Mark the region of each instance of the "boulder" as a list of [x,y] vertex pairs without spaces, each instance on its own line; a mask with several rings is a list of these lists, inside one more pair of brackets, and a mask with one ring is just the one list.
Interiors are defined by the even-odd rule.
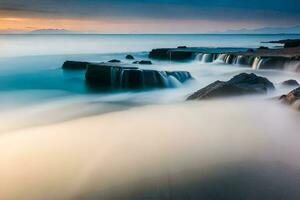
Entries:
[[87,65],[91,63],[87,62],[75,61],[65,61],[62,67],[62,69],[67,70],[83,70],[87,69]]
[[290,79],[291,80],[287,80],[281,83],[284,87],[285,86],[294,87],[295,85],[295,87],[300,85],[299,84],[296,80]]
[[228,97],[241,95],[254,94],[263,94],[267,92],[269,90],[273,90],[274,86],[272,82],[271,82],[267,79],[263,77],[258,76],[252,73],[251,74],[243,73],[236,76],[235,76],[230,80],[226,82],[222,81],[217,81],[199,90],[187,98],[187,100],[199,100],[215,98],[224,97]]
[[300,87],[299,87],[295,89],[286,95],[282,95],[279,99],[282,103],[296,107],[297,110],[300,110]]
[[148,57],[152,59],[166,60],[170,59],[169,51],[172,49],[164,48],[160,48],[162,49],[154,49],[150,52]]
[[126,59],[130,60],[134,60],[134,56],[130,55],[126,55]]

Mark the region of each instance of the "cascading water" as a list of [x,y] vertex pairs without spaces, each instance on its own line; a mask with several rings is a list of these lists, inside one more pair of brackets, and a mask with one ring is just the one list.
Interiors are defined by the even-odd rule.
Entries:
[[214,55],[212,54],[203,54],[203,56],[201,62],[204,63],[209,63],[213,62],[214,58]]
[[252,69],[257,70],[258,70],[260,65],[262,61],[263,60],[259,57],[256,57],[254,60],[253,64],[252,65]]
[[225,61],[225,59],[227,55],[225,54],[219,54],[214,62],[215,63],[224,63]]
[[203,53],[200,53],[196,55],[195,58],[196,61],[202,61],[203,55]]

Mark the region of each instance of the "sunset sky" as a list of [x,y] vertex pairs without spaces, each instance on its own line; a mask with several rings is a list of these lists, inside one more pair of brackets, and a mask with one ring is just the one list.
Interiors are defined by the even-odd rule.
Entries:
[[24,32],[39,29],[66,29],[74,31],[101,33],[204,33],[222,31],[230,29],[251,28],[255,28],[269,26],[280,27],[291,26],[300,24],[300,0],[216,0],[212,1],[202,0],[0,0],[0,32]]

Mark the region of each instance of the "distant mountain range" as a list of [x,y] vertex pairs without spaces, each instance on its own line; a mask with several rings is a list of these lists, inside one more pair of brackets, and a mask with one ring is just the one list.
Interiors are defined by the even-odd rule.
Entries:
[[64,29],[38,29],[36,30],[32,30],[34,31],[27,32],[27,34],[78,34],[81,32],[77,32]]
[[300,34],[300,25],[296,25],[298,26],[286,27],[267,27],[256,29],[245,29],[233,30],[229,30],[222,32],[217,32],[220,34]]

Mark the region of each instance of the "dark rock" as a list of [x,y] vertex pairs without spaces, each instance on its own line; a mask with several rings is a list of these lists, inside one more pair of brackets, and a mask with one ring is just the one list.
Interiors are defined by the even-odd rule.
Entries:
[[269,49],[269,47],[261,46],[257,49],[261,50],[265,50]]
[[258,76],[254,74],[249,74],[243,73],[234,77],[230,80],[226,82],[222,81],[217,81],[201,89],[195,93],[190,96],[189,96],[187,100],[198,100],[214,98],[221,97],[226,97],[242,95],[253,94],[261,94],[265,93],[269,90],[274,89],[274,85],[267,79],[263,77]]
[[107,62],[111,63],[121,63],[121,61],[116,59],[114,59]]
[[91,64],[87,62],[73,61],[65,61],[62,67],[65,70],[84,70],[86,69],[88,64]]
[[169,51],[172,49],[163,48],[161,49],[154,49],[150,52],[148,57],[152,59],[155,59],[166,60],[170,59],[170,56]]
[[186,49],[188,47],[186,46],[179,46],[176,48],[181,49]]
[[288,80],[281,83],[283,86],[291,86],[291,87],[295,86],[299,86],[299,83],[295,80],[291,80],[293,79],[289,80]]
[[254,50],[252,49],[248,49],[247,52],[254,52]]
[[134,56],[130,55],[126,55],[126,59],[130,60],[134,60]]
[[282,95],[280,98],[281,102],[288,105],[292,105],[297,104],[296,107],[297,105],[296,109],[300,110],[300,87],[299,87],[295,89],[286,95]]
[[139,64],[139,61],[135,61],[131,64]]
[[154,70],[143,70],[136,67],[132,67],[132,65],[122,66],[116,64],[104,63],[99,64],[94,64],[88,65],[86,76],[86,80],[87,84],[90,88],[106,90],[116,90],[147,89],[164,88],[173,87],[171,82],[170,77],[171,76],[179,81],[177,82],[183,83],[193,78],[192,77],[189,72],[182,71],[170,72],[162,72]]
[[140,63],[138,64],[145,65],[152,65],[152,62],[148,60],[143,60],[137,63]]
[[149,54],[149,58],[153,59],[166,60],[183,61],[190,60],[194,58],[194,53],[190,51],[185,51],[184,49],[180,50],[174,51],[171,49],[153,49]]

